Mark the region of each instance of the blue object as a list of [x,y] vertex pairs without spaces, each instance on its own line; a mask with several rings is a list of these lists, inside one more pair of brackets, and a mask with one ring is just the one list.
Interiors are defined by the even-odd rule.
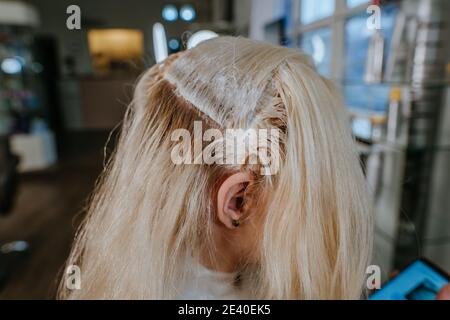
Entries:
[[196,17],[196,12],[193,6],[191,5],[183,5],[180,10],[180,16],[182,20],[188,22],[192,22]]
[[434,300],[437,294],[443,287],[449,283],[449,279],[422,260],[418,260],[409,266],[393,279],[385,284],[381,289],[370,296],[368,300]]
[[4,73],[9,74],[17,74],[21,72],[22,70],[22,65],[20,61],[16,58],[15,57],[13,58],[8,58],[4,59],[1,63],[1,69]]
[[169,48],[173,51],[178,51],[180,48],[180,43],[178,39],[174,38],[173,38],[169,40],[168,44]]
[[164,20],[171,22],[176,21],[178,18],[178,11],[175,5],[169,4],[165,6],[164,7],[162,11],[162,16]]
[[335,9],[335,0],[324,0],[320,1],[314,0],[302,0],[301,3],[300,14],[301,24],[308,24],[322,19],[330,16],[334,13]]

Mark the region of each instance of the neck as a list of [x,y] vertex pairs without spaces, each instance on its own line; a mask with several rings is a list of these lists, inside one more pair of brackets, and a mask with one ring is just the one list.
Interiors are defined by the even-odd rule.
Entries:
[[[214,243],[212,247],[205,249],[206,252],[202,252],[201,259],[201,264],[206,268],[220,272],[232,273],[237,271],[240,259],[239,253],[237,250],[237,246],[235,245],[233,239],[236,237],[228,233],[234,231],[222,230],[216,230],[219,232],[214,232]],[[221,228],[220,226],[215,228]]]

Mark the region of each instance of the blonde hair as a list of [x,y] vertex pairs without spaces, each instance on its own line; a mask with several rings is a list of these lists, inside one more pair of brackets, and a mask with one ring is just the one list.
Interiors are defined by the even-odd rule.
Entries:
[[[85,220],[78,233],[67,265],[78,265],[81,270],[81,290],[70,291],[65,288],[66,276],[61,280],[59,298],[104,299],[163,299],[176,297],[189,274],[185,261],[187,256],[196,257],[212,240],[213,207],[211,199],[221,178],[236,170],[252,170],[257,178],[257,195],[269,194],[258,249],[260,262],[256,265],[245,265],[242,270],[254,298],[281,299],[356,299],[361,297],[372,241],[371,211],[364,179],[347,121],[346,113],[336,90],[330,81],[317,74],[307,57],[297,50],[274,46],[241,38],[221,37],[203,43],[193,49],[171,57],[147,71],[139,80],[132,103],[124,120],[122,131],[115,153],[107,165],[95,191]],[[206,128],[278,128],[282,130],[280,171],[274,176],[261,176],[253,166],[224,164],[202,165],[175,165],[170,157],[174,142],[170,140],[171,131],[182,127],[192,132],[194,120],[202,120]]]

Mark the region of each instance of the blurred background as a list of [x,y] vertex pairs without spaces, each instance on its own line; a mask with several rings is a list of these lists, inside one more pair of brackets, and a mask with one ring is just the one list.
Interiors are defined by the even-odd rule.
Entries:
[[348,124],[356,138],[368,181],[373,191],[376,228],[373,262],[381,267],[383,277],[421,256],[427,257],[450,272],[450,76],[449,31],[450,9],[448,0],[407,0],[385,1],[349,0],[142,0],[46,0],[0,1],[0,299],[54,298],[57,281],[88,197],[105,160],[114,146],[121,119],[130,100],[136,77],[144,70],[169,54],[194,46],[200,41],[218,35],[240,35],[302,50],[310,54],[320,73],[333,80],[340,89],[351,117]]

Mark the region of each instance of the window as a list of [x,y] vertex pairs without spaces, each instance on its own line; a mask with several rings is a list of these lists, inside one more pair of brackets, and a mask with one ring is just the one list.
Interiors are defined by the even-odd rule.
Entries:
[[369,41],[373,33],[373,30],[369,30],[366,25],[367,17],[366,13],[364,12],[352,17],[347,20],[345,26],[345,34],[344,39],[346,55],[345,56],[345,79],[352,81],[363,81],[366,60]]
[[315,0],[301,0],[300,14],[301,24],[308,24],[313,22],[330,16],[334,13],[335,7],[335,0],[323,0],[319,1]]
[[[364,77],[368,47],[370,39],[375,30],[369,30],[366,25],[367,17],[366,11],[346,19],[344,39],[345,48],[344,95],[347,106],[355,108],[361,108],[376,111],[385,111],[387,106],[390,88],[389,84],[365,84]],[[386,63],[388,55],[398,7],[395,5],[388,5],[383,8],[382,17],[381,33],[385,41],[384,54]]]
[[331,29],[326,27],[303,33],[300,40],[300,48],[306,53],[311,56],[314,62],[319,73],[325,76],[330,77],[331,73]]
[[347,0],[347,6],[348,8],[352,8],[360,5],[365,3],[368,4],[371,2],[367,0]]
[[[385,82],[378,84],[367,84],[364,79],[369,42],[375,31],[368,28],[367,23],[369,15],[366,11],[366,6],[373,2],[367,0],[298,0],[300,14],[292,33],[293,39],[298,40],[297,46],[312,57],[319,73],[334,80],[341,88],[347,106],[367,111],[384,112],[387,107],[390,88],[390,84]],[[398,3],[391,3],[382,6],[381,17],[381,34],[385,40],[384,51],[384,63],[386,64],[388,57],[398,9]],[[292,17],[297,17],[294,12]],[[331,66],[340,66],[335,68]]]

